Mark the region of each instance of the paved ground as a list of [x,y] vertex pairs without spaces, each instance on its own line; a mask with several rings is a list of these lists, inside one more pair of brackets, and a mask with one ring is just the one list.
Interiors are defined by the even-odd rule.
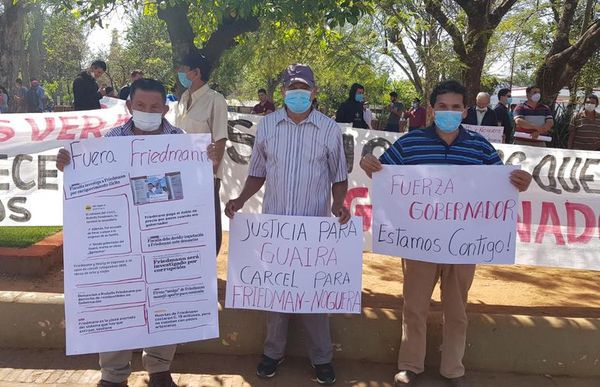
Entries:
[[[211,355],[177,354],[173,366],[174,377],[179,386],[198,387],[254,387],[258,386],[277,387],[317,386],[313,379],[312,371],[306,359],[298,358],[286,359],[277,376],[269,381],[262,381],[254,375],[257,356],[219,356]],[[62,351],[0,350],[0,387],[48,386],[71,387],[83,387],[94,386],[100,376],[97,366],[97,357],[93,355],[66,357]],[[485,372],[470,372],[468,376],[472,387],[600,387],[600,378],[592,379],[509,374]],[[377,387],[393,387],[391,382],[395,369],[393,365],[340,360],[335,362],[338,379],[336,386]],[[147,382],[147,374],[141,371],[140,354],[135,352],[133,364],[134,372],[129,381],[130,387],[145,387]],[[447,384],[432,371],[421,377],[416,387],[443,387]]]

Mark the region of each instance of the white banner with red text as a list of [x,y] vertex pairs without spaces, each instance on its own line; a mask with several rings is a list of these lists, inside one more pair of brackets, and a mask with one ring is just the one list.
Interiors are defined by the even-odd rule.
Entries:
[[[600,270],[600,152],[580,151],[499,144],[494,144],[506,164],[514,164],[533,174],[534,179],[529,190],[519,196],[519,220],[517,226],[516,263]],[[99,137],[111,127],[123,122],[128,117],[121,103],[100,111],[33,114],[8,114],[0,116],[0,225],[62,225],[62,213],[60,191],[63,177],[55,170],[54,161],[56,149],[72,140]],[[353,215],[363,216],[365,243],[365,250],[371,250],[372,207],[370,200],[371,181],[359,167],[360,158],[368,152],[378,156],[402,134],[353,128],[341,123],[349,175],[349,189],[346,201]],[[248,164],[260,116],[229,113],[229,139],[224,160],[225,167],[221,193],[222,206],[241,191],[247,175]],[[244,211],[252,213],[260,213],[263,194],[259,193],[247,202]],[[106,123],[99,127],[97,119],[89,117],[96,117]],[[224,218],[224,229],[228,229],[228,220]]]

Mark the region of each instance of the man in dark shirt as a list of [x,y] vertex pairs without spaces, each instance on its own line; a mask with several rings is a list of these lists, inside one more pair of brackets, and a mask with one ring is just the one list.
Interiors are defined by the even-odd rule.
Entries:
[[509,114],[510,110],[509,109],[512,102],[511,90],[507,88],[502,88],[498,93],[498,103],[494,109],[498,120],[499,124],[504,127],[503,135],[504,139],[504,143],[512,144],[513,140],[513,124]]
[[255,105],[252,110],[251,114],[266,115],[275,111],[275,107],[273,103],[268,100],[267,94],[265,89],[262,88],[258,90],[258,96],[260,101],[259,104]]
[[489,94],[484,92],[479,92],[476,98],[476,106],[468,108],[466,117],[462,123],[464,124],[482,126],[498,126],[498,120],[495,111],[488,107],[490,102],[490,98]]
[[404,112],[404,105],[398,101],[398,96],[396,92],[392,92],[388,95],[390,95],[391,102],[389,106],[390,113],[388,119],[387,125],[385,130],[391,132],[400,132],[400,120],[403,116]]
[[74,100],[73,105],[75,111],[101,109],[100,100],[103,96],[96,81],[100,77],[104,74],[107,68],[106,63],[100,60],[96,60],[91,65],[89,69],[80,73],[73,82],[73,88]]
[[142,79],[144,75],[142,71],[140,70],[133,70],[131,74],[131,82],[130,84],[123,87],[119,92],[119,99],[126,100],[129,98],[131,85],[134,82],[139,79]]
[[364,86],[354,82],[350,89],[348,99],[341,104],[336,113],[335,121],[342,123],[352,123],[354,128],[359,128],[368,129],[369,127],[364,118],[364,110],[363,106],[364,98]]

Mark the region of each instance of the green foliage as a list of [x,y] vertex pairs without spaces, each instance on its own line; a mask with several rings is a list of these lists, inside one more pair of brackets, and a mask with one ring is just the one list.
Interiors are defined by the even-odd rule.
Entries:
[[43,65],[42,77],[47,95],[54,98],[59,97],[64,101],[72,101],[72,85],[73,78],[82,70],[84,58],[87,54],[87,47],[85,29],[73,14],[66,12],[55,12],[45,15],[43,31]]
[[368,99],[372,105],[385,103],[390,85],[388,75],[377,61],[375,55],[370,50],[376,37],[366,24],[333,28],[325,27],[301,28],[294,23],[285,23],[279,21],[263,25],[258,32],[250,34],[239,40],[239,44],[224,55],[219,66],[213,72],[212,81],[219,90],[230,97],[246,100],[256,100],[256,90],[263,87],[273,96],[276,103],[281,104],[281,96],[279,92],[281,74],[288,65],[294,63],[308,63],[315,73],[319,93],[317,97],[320,107],[329,113],[333,113],[340,103],[347,98],[350,85],[355,82],[361,83],[365,86]]
[[144,76],[157,79],[168,85],[173,85],[175,81],[173,72],[171,46],[165,24],[154,14],[134,13],[131,20],[131,24],[126,33],[122,44],[119,36],[114,34],[107,60],[112,79],[116,87],[119,88],[127,84],[130,80],[131,71],[138,69],[144,71]]

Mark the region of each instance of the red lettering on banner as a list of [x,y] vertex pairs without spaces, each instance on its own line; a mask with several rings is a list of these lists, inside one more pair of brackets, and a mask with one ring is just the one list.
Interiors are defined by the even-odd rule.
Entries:
[[517,221],[517,233],[521,242],[529,243],[531,240],[531,216],[532,218],[531,201],[523,201],[522,204],[523,219],[518,214]]
[[75,134],[67,132],[70,130],[75,130],[79,128],[79,125],[78,125],[69,121],[78,120],[79,117],[67,116],[59,117],[62,124],[62,128],[56,140],[71,140],[75,139]]
[[119,114],[116,122],[114,125],[114,127],[122,126],[130,120],[131,116],[127,114]]
[[[542,206],[540,223],[536,233],[535,243],[542,243],[543,238],[546,233],[549,233],[554,235],[557,245],[565,245],[565,241],[563,236],[561,230],[560,220],[554,203],[548,202],[543,202]],[[549,219],[551,220],[551,225],[547,224]]]
[[84,123],[80,138],[84,139],[88,138],[90,133],[97,138],[102,137],[101,131],[102,127],[103,129],[108,123],[98,116],[91,116],[85,115],[81,118],[83,118]]
[[44,132],[40,134],[40,129],[36,121],[32,118],[25,118],[32,130],[32,134],[31,139],[33,141],[41,141],[45,140],[47,136],[55,130],[55,121],[53,117],[45,117],[45,127]]
[[2,124],[8,124],[11,122],[7,120],[0,120],[0,142],[5,142],[9,140],[14,137],[15,133],[14,129],[13,128],[9,126],[1,125]]
[[[596,224],[595,214],[592,208],[584,204],[567,202],[565,205],[567,214],[567,239],[568,243],[579,243],[584,244],[589,242],[593,235]],[[581,212],[585,219],[585,229],[581,235],[576,235],[576,217],[575,211]]]
[[[372,211],[372,205],[362,205],[358,204],[355,206],[354,215],[357,216],[361,216],[363,220],[363,231],[367,232],[371,229]],[[359,198],[368,198],[368,187],[357,187],[349,189],[345,198],[344,203],[345,207],[351,210],[351,206],[354,199]]]

